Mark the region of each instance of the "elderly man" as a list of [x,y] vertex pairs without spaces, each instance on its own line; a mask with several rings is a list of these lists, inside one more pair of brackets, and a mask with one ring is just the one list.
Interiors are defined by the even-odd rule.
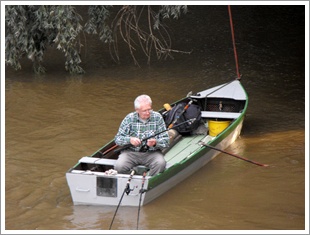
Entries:
[[[168,133],[164,131],[166,128],[165,123],[161,114],[152,110],[152,99],[147,95],[140,95],[135,99],[134,104],[135,111],[128,114],[123,120],[120,125],[118,132],[115,137],[115,144],[123,146],[131,143],[131,147],[122,151],[114,167],[115,170],[119,173],[129,173],[135,165],[143,165],[150,168],[149,175],[151,176],[164,171],[166,164],[164,157],[161,150],[169,146],[169,138]],[[157,133],[161,133],[154,137],[150,138],[145,141],[140,141]]]

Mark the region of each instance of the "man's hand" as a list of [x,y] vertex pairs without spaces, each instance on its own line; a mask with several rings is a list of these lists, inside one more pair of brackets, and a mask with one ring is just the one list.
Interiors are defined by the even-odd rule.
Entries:
[[156,144],[156,139],[152,138],[153,139],[148,139],[147,142],[147,146],[152,147],[154,147]]
[[136,147],[140,145],[141,144],[141,140],[140,139],[135,137],[131,137],[130,139],[130,143],[134,146]]

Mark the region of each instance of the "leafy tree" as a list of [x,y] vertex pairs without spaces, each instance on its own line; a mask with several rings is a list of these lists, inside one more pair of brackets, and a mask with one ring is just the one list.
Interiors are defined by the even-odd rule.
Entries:
[[170,56],[172,52],[176,52],[189,53],[171,49],[171,40],[167,28],[164,23],[164,19],[171,18],[178,19],[182,13],[186,13],[188,7],[184,6],[107,6],[100,5],[94,6],[88,6],[88,18],[85,24],[82,25],[83,20],[77,11],[78,7],[61,5],[60,6],[44,5],[29,6],[23,5],[7,5],[5,8],[5,25],[6,29],[5,40],[5,58],[6,64],[11,66],[15,69],[21,69],[20,60],[26,56],[33,62],[33,66],[35,73],[44,73],[45,69],[42,65],[45,50],[50,46],[56,45],[57,49],[63,52],[66,59],[65,64],[65,69],[71,73],[84,73],[83,67],[78,66],[81,62],[80,52],[83,45],[80,38],[82,34],[86,33],[91,34],[97,34],[101,42],[109,44],[110,54],[115,61],[119,61],[119,39],[125,42],[128,47],[135,64],[139,65],[134,52],[140,47],[147,58],[148,63],[150,64],[151,56],[155,54],[158,59]]
[[66,70],[75,73],[82,73],[83,69],[78,65],[81,61],[79,54],[79,52],[81,45],[78,39],[78,35],[84,29],[80,23],[82,19],[76,12],[75,8],[71,6],[6,6],[5,11],[6,38],[5,45],[5,53],[6,63],[17,69],[21,69],[20,60],[23,56],[27,56],[33,63],[34,71],[37,73],[44,73],[45,70],[41,64],[45,50],[51,45],[56,44],[58,49],[64,53],[66,58],[65,66]]

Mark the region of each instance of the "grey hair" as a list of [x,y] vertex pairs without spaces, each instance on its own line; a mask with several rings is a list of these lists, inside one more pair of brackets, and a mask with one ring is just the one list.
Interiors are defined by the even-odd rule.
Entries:
[[141,105],[141,103],[148,103],[152,105],[152,101],[150,97],[147,95],[141,95],[137,97],[134,102],[134,107],[135,109],[139,109]]

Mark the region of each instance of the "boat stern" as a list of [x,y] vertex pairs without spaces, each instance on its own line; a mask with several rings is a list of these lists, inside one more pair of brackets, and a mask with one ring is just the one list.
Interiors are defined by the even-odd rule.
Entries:
[[[143,180],[141,175],[134,175],[130,181],[129,184],[129,190],[125,190],[127,187],[129,176],[128,174],[124,174],[108,175],[104,173],[100,172],[87,171],[81,170],[76,170],[72,169],[66,173],[66,177],[74,205],[107,205],[116,206],[120,203],[124,206],[138,206],[140,202],[142,206],[143,205],[145,193],[140,194],[142,186],[142,180]],[[146,189],[148,185],[148,175],[145,179],[143,188]]]

